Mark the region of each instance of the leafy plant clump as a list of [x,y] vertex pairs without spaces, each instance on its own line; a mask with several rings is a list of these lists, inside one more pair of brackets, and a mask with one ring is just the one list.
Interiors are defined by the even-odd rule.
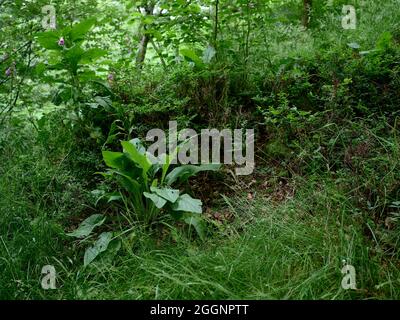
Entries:
[[[110,169],[106,172],[100,174],[116,182],[122,189],[108,194],[103,193],[100,197],[108,197],[108,201],[122,201],[128,211],[133,213],[135,221],[143,223],[148,227],[159,221],[163,213],[169,214],[174,220],[183,222],[194,227],[200,238],[205,239],[205,222],[202,216],[202,201],[191,197],[188,193],[185,193],[177,188],[191,177],[202,171],[216,171],[220,168],[221,164],[185,165],[176,166],[172,169],[172,160],[177,154],[179,147],[171,154],[163,154],[156,158],[147,152],[139,138],[128,141],[122,141],[123,152],[103,151],[103,158],[106,164]],[[105,221],[105,216],[96,214],[83,221],[79,228],[68,235],[79,238],[89,236],[95,227],[102,225]],[[112,233],[102,233],[94,246],[87,249],[85,256],[85,264],[89,263],[99,254],[105,250],[112,239]]]

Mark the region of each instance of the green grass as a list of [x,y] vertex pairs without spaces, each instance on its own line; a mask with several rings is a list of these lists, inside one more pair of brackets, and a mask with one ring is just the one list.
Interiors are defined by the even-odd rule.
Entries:
[[[42,145],[35,145],[35,139],[27,134],[18,139],[13,135],[2,141],[0,188],[0,299],[370,299],[400,299],[400,275],[399,260],[387,254],[368,233],[363,215],[354,205],[349,195],[333,177],[326,175],[292,178],[296,196],[275,204],[266,196],[260,195],[251,200],[239,195],[231,196],[224,205],[236,217],[234,222],[221,226],[204,242],[191,238],[183,230],[173,229],[164,240],[137,229],[129,238],[125,238],[118,254],[113,257],[105,256],[91,267],[83,268],[83,248],[64,235],[72,217],[84,218],[90,202],[88,192],[82,182],[74,177],[62,155],[68,155],[68,150],[59,150],[59,157],[55,157]],[[357,274],[357,291],[346,291],[341,288],[342,259],[355,266]],[[57,290],[47,291],[40,288],[41,268],[47,264],[54,265],[58,273]]]
[[[357,7],[358,30],[343,30],[340,25],[341,5],[328,9],[318,25],[306,32],[296,24],[274,23],[254,31],[252,54],[245,63],[247,81],[242,80],[240,63],[230,70],[228,83],[232,87],[215,106],[232,104],[230,121],[235,121],[235,127],[256,125],[257,131],[268,130],[268,138],[262,136],[256,147],[264,150],[253,179],[263,180],[256,174],[267,171],[267,191],[260,180],[254,185],[255,199],[247,200],[247,189],[231,194],[218,204],[218,210],[228,211],[235,217],[234,221],[213,227],[204,243],[179,227],[150,232],[137,225],[106,225],[109,230],[128,230],[116,255],[105,255],[87,267],[83,268],[83,255],[88,243],[80,244],[65,234],[94,212],[123,218],[124,211],[112,206],[95,206],[91,192],[102,179],[93,173],[101,170],[101,147],[92,140],[84,127],[78,135],[62,125],[65,114],[48,114],[35,123],[36,129],[25,122],[0,128],[0,299],[400,299],[400,212],[393,203],[400,201],[400,151],[397,94],[400,80],[397,60],[400,24],[397,0],[384,2],[370,1],[363,7]],[[135,107],[123,103],[116,119],[128,131],[141,132],[154,127],[186,105],[186,98],[197,97],[192,111],[180,115],[182,121],[204,113],[202,107],[213,104],[214,94],[205,95],[214,84],[214,73],[197,74],[177,68],[176,75],[147,71],[136,81],[136,71],[121,70],[120,79],[135,77],[135,81],[121,88],[128,101],[142,101]],[[283,101],[270,101],[271,94],[288,93],[290,105],[316,111],[316,120],[289,134],[286,129],[279,134],[276,124],[267,129],[252,109],[253,103],[234,96],[246,88],[260,95],[261,107],[287,107]],[[392,48],[375,57],[371,53],[362,58],[348,47],[348,43],[358,42],[361,51],[373,50],[384,38],[388,31],[394,39],[385,43]],[[57,269],[57,289],[48,291],[41,289],[41,267],[51,264]],[[357,290],[343,290],[341,286],[343,261],[356,267]],[[294,189],[294,196],[275,201],[271,193],[280,189],[282,179]],[[391,115],[385,118],[366,107],[370,105]],[[288,118],[280,117],[285,127],[297,126]],[[255,122],[248,122],[245,112],[254,113]],[[170,113],[162,113],[159,106],[173,107]],[[90,117],[88,127],[107,124],[95,124]],[[138,118],[130,118],[133,112],[139,112]],[[152,118],[153,111],[160,114]],[[37,100],[41,106],[43,97]]]
[[[113,266],[106,267],[102,270],[94,270],[85,279],[83,286],[88,290],[86,296],[92,298],[157,299],[338,299],[361,298],[398,298],[399,272],[396,266],[388,261],[384,268],[382,256],[378,254],[371,254],[373,244],[366,242],[356,218],[349,218],[349,205],[333,186],[320,186],[318,191],[308,184],[305,192],[284,204],[274,207],[261,198],[253,203],[241,202],[235,210],[239,220],[251,218],[239,233],[226,238],[211,238],[205,243],[201,244],[184,241],[175,245],[166,244],[159,248],[144,247],[128,253],[118,259]],[[357,285],[361,290],[352,292],[343,290],[340,285],[342,277],[340,272],[343,259],[354,265],[357,271]]]

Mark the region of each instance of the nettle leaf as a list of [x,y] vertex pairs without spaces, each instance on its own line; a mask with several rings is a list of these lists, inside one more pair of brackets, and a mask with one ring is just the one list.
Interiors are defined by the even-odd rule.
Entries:
[[95,242],[94,246],[87,248],[84,255],[84,266],[86,266],[90,264],[99,254],[107,250],[109,244],[112,239],[112,232],[103,232],[99,237],[97,241]]
[[167,202],[168,201],[161,197],[156,194],[152,193],[144,192],[143,195],[147,198],[151,200],[153,200],[152,201],[158,209],[160,209],[164,207],[164,206]]
[[58,45],[58,42],[60,38],[60,33],[57,31],[48,31],[46,32],[42,32],[37,34],[37,38],[36,38],[38,42],[43,48],[51,50],[62,50],[62,47]]
[[192,198],[191,196],[187,194],[182,194],[172,206],[172,209],[176,211],[181,211],[201,214],[202,212],[202,201],[197,199]]
[[82,39],[87,32],[95,25],[96,21],[96,19],[95,18],[92,18],[85,20],[73,26],[69,34],[72,41],[76,41]]
[[177,181],[182,182],[186,181],[189,177],[193,176],[200,172],[205,171],[216,171],[220,169],[221,165],[219,164],[205,164],[203,165],[198,166],[192,165],[184,165],[176,168],[171,171],[166,177],[165,182],[169,185],[170,185]]
[[179,190],[175,189],[166,188],[162,188],[150,187],[151,191],[155,193],[159,196],[172,203],[175,203],[179,196]]
[[66,235],[78,238],[83,238],[89,236],[91,232],[92,232],[94,228],[103,224],[106,218],[104,215],[98,214],[94,214],[88,218],[83,221],[77,229],[72,232]]

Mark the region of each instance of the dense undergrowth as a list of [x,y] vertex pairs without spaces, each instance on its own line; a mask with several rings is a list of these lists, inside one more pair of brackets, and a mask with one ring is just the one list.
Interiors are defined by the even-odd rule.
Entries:
[[[388,0],[385,5],[370,4],[365,7],[357,30],[344,32],[337,26],[337,12],[324,11],[308,31],[294,23],[273,21],[267,29],[256,29],[251,54],[239,46],[236,51],[234,35],[220,39],[217,59],[211,64],[196,64],[196,60],[169,66],[169,70],[148,64],[139,72],[123,59],[111,62],[112,78],[109,86],[83,88],[70,107],[64,105],[42,113],[18,112],[6,120],[0,130],[0,297],[4,299],[400,299],[400,107],[400,32],[398,2]],[[204,239],[199,238],[191,226],[163,215],[150,225],[134,219],[126,203],[99,198],[99,194],[119,190],[116,183],[97,174],[106,170],[101,151],[118,149],[120,141],[143,137],[150,128],[168,128],[168,120],[177,120],[180,128],[254,128],[256,132],[256,168],[250,176],[235,177],[228,166],[218,172],[200,173],[181,188],[202,199],[206,230]],[[82,265],[85,248],[95,240],[94,235],[78,240],[67,235],[92,214],[103,214],[108,222],[98,227],[100,232],[113,232],[113,246],[86,266]],[[44,265],[54,265],[57,271],[57,289],[46,291],[40,287],[41,270]],[[342,290],[342,264],[354,265],[357,272],[357,290]]]

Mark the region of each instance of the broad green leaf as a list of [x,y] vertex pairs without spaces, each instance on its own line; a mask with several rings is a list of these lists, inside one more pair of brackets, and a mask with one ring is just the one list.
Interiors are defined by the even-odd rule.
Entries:
[[115,192],[113,193],[108,195],[108,200],[107,202],[109,203],[113,201],[118,201],[122,199],[122,197],[121,193],[117,192]]
[[83,238],[88,236],[92,232],[95,227],[99,226],[104,223],[105,219],[104,215],[98,214],[94,214],[88,218],[83,221],[77,229],[72,232],[66,235],[78,238]]
[[93,48],[86,51],[82,54],[80,63],[83,64],[90,63],[97,59],[106,55],[107,53],[107,51],[102,49],[97,48]]
[[175,189],[166,188],[162,188],[150,187],[151,191],[155,193],[159,196],[167,200],[172,203],[176,202],[179,196],[179,190]]
[[96,190],[91,191],[91,194],[95,197],[96,197],[95,205],[97,205],[100,200],[106,196],[106,192],[104,190],[100,190],[96,189]]
[[117,169],[122,169],[122,165],[124,156],[123,153],[117,152],[106,151],[102,151],[103,158],[107,166]]
[[58,31],[46,31],[48,32],[43,32],[39,33],[36,35],[38,43],[43,47],[46,49],[53,50],[62,50],[62,46],[58,46],[58,42],[60,38],[60,35]]
[[162,168],[162,173],[161,184],[164,182],[166,175],[171,164],[171,162],[175,155],[177,155],[178,149],[176,147],[173,153],[169,155],[165,154],[162,154],[160,157],[161,163],[163,163]]
[[354,49],[360,49],[361,46],[357,43],[353,42],[351,43],[346,44],[351,48]]
[[200,238],[203,240],[205,239],[205,231],[206,227],[205,222],[201,217],[202,216],[197,215],[189,214],[191,215],[186,215],[184,218],[184,222],[188,224],[193,226],[195,229]]
[[96,22],[96,20],[95,18],[91,18],[86,20],[85,20],[73,26],[70,32],[70,37],[72,41],[74,41],[81,40],[86,33],[93,27]]
[[108,167],[119,170],[115,173],[118,173],[124,175],[133,179],[137,179],[141,176],[142,170],[136,166],[134,162],[125,154],[119,152],[103,151],[103,158]]
[[181,55],[190,60],[194,62],[196,66],[200,67],[203,66],[203,62],[192,49],[186,48],[184,48],[180,50]]
[[154,22],[155,18],[154,16],[144,16],[143,20],[142,18],[142,23],[145,24],[150,24]]
[[181,182],[185,181],[190,177],[202,171],[216,171],[220,169],[221,165],[219,164],[205,164],[203,165],[198,166],[192,165],[184,165],[176,168],[171,171],[166,177],[165,181],[167,185],[171,185],[178,180]]
[[84,53],[84,51],[80,46],[76,45],[75,46],[68,50],[66,54],[65,53],[65,57],[69,64],[72,69],[73,72],[76,73],[78,69],[78,65],[80,60],[81,60],[82,56]]
[[366,55],[372,53],[379,52],[379,50],[373,49],[374,50],[362,51],[358,53],[363,56],[364,55]]
[[136,18],[140,17],[141,18],[143,16],[142,13],[138,12],[134,12],[130,14],[131,17]]
[[111,88],[108,82],[99,80],[100,79],[92,79],[90,80],[93,84],[94,83],[100,86],[105,89],[111,94],[113,94],[113,91],[112,93]]
[[107,248],[112,238],[112,232],[103,232],[99,237],[97,241],[95,242],[94,246],[87,248],[87,249],[84,255],[84,266],[86,266],[92,262],[99,254],[107,250]]
[[121,240],[114,237],[114,239],[109,242],[106,252],[105,253],[101,255],[101,259],[98,259],[98,261],[92,263],[97,263],[97,267],[109,265],[112,263],[115,258],[116,255],[121,248]]
[[121,143],[125,152],[129,155],[130,159],[132,160],[143,169],[143,177],[146,181],[147,179],[146,174],[149,169],[150,169],[152,165],[151,163],[144,154],[141,154],[134,144],[128,141],[122,141]]
[[82,72],[80,72],[78,73],[79,79],[84,82],[86,82],[88,81],[96,78],[96,73],[94,71],[90,70],[86,70]]
[[153,201],[153,202],[158,209],[160,209],[164,207],[164,206],[167,202],[168,201],[161,197],[156,194],[152,193],[144,192],[143,195],[147,198]]
[[121,179],[120,180],[122,186],[129,192],[133,195],[137,197],[141,196],[141,191],[142,193],[141,186],[141,185],[135,180],[122,172],[116,171],[114,171],[112,172],[120,176]]
[[201,214],[202,212],[202,204],[201,200],[195,199],[193,198],[187,194],[182,194],[172,206],[172,209],[176,211],[181,211]]
[[134,145],[138,152],[143,155],[145,154],[146,150],[141,141],[139,138],[135,138],[129,141],[129,142]]
[[191,4],[188,8],[190,12],[197,14],[201,12],[201,8],[199,4],[192,3],[194,4]]

